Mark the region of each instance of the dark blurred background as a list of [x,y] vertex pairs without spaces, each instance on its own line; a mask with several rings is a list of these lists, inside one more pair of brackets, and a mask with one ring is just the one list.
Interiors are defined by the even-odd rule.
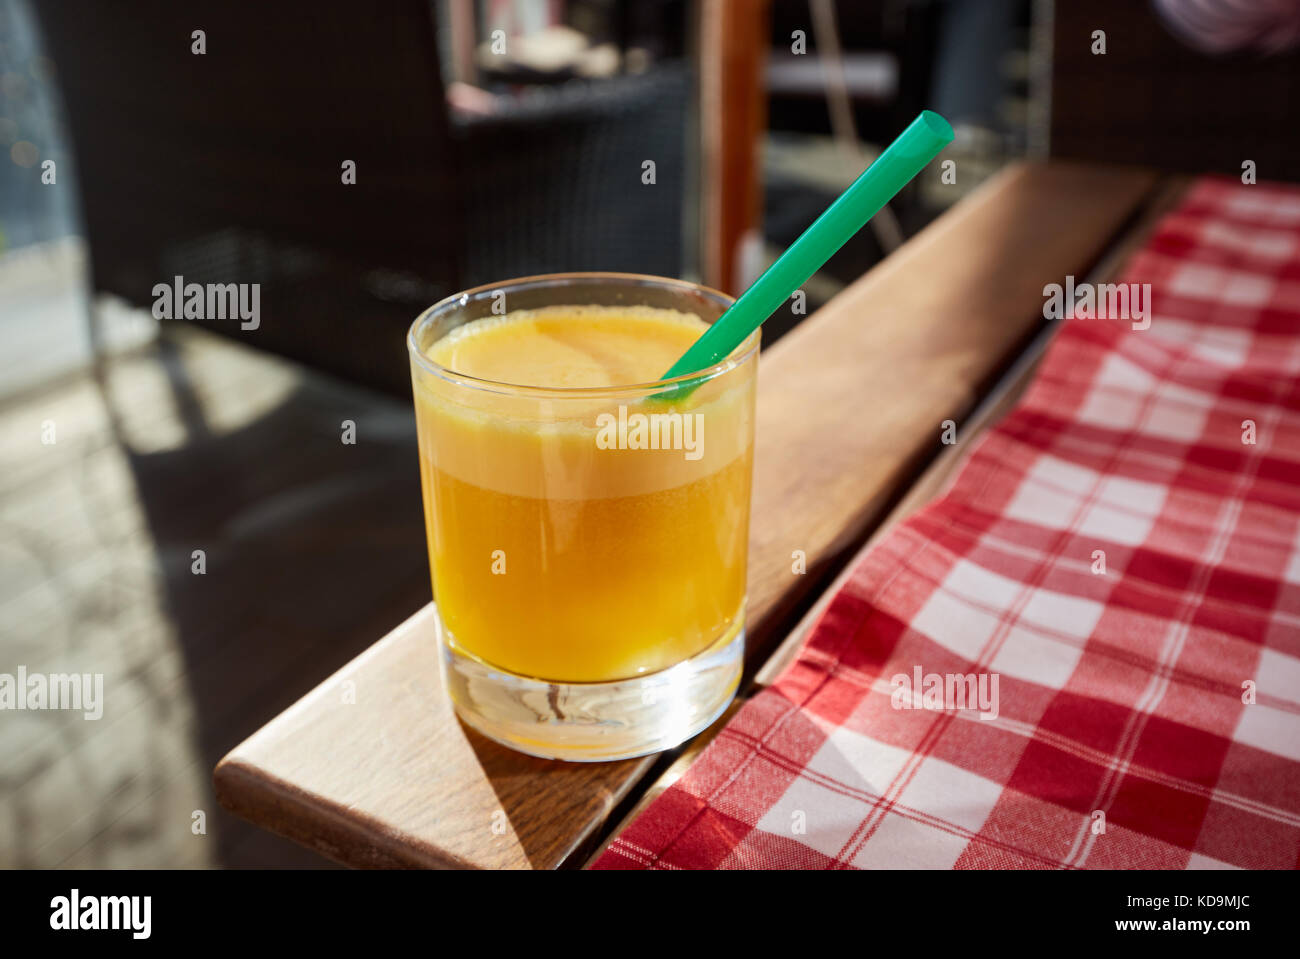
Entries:
[[[378,3],[0,1],[0,610],[0,670],[103,671],[108,700],[99,723],[60,713],[0,715],[0,866],[316,865],[315,857],[218,812],[208,778],[219,756],[429,599],[404,332],[422,307],[463,288],[546,271],[611,270],[681,276],[737,293],[771,262],[923,107],[951,119],[958,139],[933,165],[805,285],[806,310],[790,305],[764,327],[768,346],[1006,164],[1023,159],[1130,164],[1237,177],[1251,160],[1261,179],[1299,180],[1295,5],[1128,0],[394,0]],[[152,287],[181,275],[186,282],[260,285],[258,329],[230,320],[154,320]]]

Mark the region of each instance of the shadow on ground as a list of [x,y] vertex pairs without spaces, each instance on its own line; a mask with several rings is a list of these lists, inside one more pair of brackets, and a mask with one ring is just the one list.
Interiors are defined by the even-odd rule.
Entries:
[[[156,551],[165,606],[183,654],[199,752],[208,770],[228,751],[430,599],[413,415],[409,404],[303,371],[280,403],[231,432],[214,429],[205,412],[239,397],[204,396],[189,360],[211,335],[186,333],[183,350],[167,331],[153,349],[186,434],[185,442],[161,452],[136,452],[121,419],[110,378],[99,377]],[[209,818],[209,834],[217,837],[217,862],[225,867],[326,865],[314,854],[218,810]],[[344,420],[355,422],[355,444],[343,443]],[[203,550],[204,573],[196,572],[195,550]]]

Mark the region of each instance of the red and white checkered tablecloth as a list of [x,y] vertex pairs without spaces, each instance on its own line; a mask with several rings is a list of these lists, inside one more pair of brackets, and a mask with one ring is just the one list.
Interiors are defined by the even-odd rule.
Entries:
[[[866,556],[815,627],[796,662],[740,711],[680,779],[613,841],[595,868],[1297,867],[1300,862],[1300,189],[1203,180],[1162,221],[1117,282],[1150,283],[1153,308],[1149,329],[1124,319],[1073,317],[1062,326],[1032,385],[1013,412],[979,442],[949,491],[882,539]],[[970,686],[947,678],[971,676],[989,708],[955,708]]]

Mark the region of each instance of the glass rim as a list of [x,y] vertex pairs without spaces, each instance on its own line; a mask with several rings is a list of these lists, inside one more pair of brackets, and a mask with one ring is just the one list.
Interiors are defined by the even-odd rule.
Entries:
[[761,327],[750,334],[733,353],[719,362],[699,371],[647,382],[600,387],[540,387],[476,377],[450,369],[430,359],[418,346],[416,334],[438,316],[453,308],[510,288],[540,288],[564,286],[585,280],[633,286],[654,286],[663,289],[702,294],[728,309],[735,302],[735,298],[713,288],[690,281],[647,274],[595,271],[540,274],[472,287],[447,296],[420,312],[408,329],[407,340],[408,352],[413,361],[426,372],[463,387],[517,396],[560,398],[590,398],[657,391],[689,383],[698,385],[722,375],[749,361],[760,347]]

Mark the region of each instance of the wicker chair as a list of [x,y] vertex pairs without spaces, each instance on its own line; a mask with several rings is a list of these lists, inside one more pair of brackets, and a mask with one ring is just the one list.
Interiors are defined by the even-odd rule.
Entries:
[[[149,2],[122,9],[88,0],[38,6],[47,49],[57,66],[74,145],[95,290],[150,307],[154,285],[180,275],[189,283],[260,283],[260,328],[241,332],[238,319],[199,323],[362,383],[404,393],[410,389],[402,336],[418,309],[463,286],[542,271],[573,269],[614,269],[677,275],[683,270],[681,233],[688,75],[684,65],[670,63],[648,74],[541,90],[499,115],[453,127],[446,108],[433,21],[427,2],[404,0],[372,6],[328,2],[275,4]],[[656,185],[641,184],[641,163],[656,160]],[[342,164],[356,162],[356,184],[344,185]],[[192,53],[194,30],[204,30],[205,54]]]

